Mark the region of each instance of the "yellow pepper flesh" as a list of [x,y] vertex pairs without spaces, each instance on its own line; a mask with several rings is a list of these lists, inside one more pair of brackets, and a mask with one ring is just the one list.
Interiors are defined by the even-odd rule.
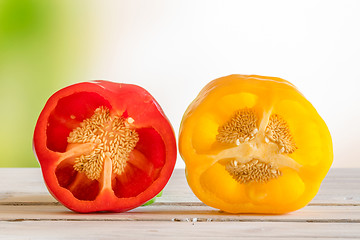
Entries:
[[311,104],[291,83],[279,78],[257,76],[231,75],[213,81],[203,88],[195,100],[190,104],[183,117],[180,128],[179,143],[180,153],[185,162],[187,179],[189,185],[197,197],[209,206],[233,213],[284,213],[300,209],[309,203],[315,196],[332,163],[333,157],[331,136],[325,123]]

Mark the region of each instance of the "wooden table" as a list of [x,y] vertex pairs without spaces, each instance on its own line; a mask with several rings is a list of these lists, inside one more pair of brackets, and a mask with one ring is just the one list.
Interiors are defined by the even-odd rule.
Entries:
[[183,169],[176,169],[162,196],[155,204],[145,207],[141,207],[125,213],[78,214],[70,211],[58,203],[51,197],[43,183],[41,172],[38,168],[18,169],[6,168],[0,170],[0,239],[136,239],[180,238],[219,239],[226,238],[239,239],[261,239],[266,237],[272,239],[307,239],[311,238],[324,239],[338,238],[343,239],[360,239],[360,169],[332,169],[324,181],[318,194],[308,206],[295,212],[284,215],[236,215],[224,213],[203,204],[193,195],[186,182]]

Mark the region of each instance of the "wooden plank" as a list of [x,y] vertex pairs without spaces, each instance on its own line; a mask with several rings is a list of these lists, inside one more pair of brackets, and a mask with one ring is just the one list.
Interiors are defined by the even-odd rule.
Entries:
[[257,222],[249,224],[242,222],[179,222],[119,222],[97,221],[90,222],[68,221],[45,221],[40,224],[37,222],[0,222],[1,233],[0,238],[9,240],[16,239],[85,239],[87,240],[96,239],[157,239],[161,238],[168,239],[237,239],[273,239],[330,239],[334,238],[347,239],[359,239],[360,233],[360,224],[356,223],[305,223],[301,222],[291,223]]
[[[0,168],[0,176],[2,176],[2,181],[0,181],[0,205],[3,204],[15,203],[15,204],[40,202],[46,204],[57,202],[48,192],[44,184],[41,173],[40,168],[22,168],[18,169]],[[360,169],[335,169],[330,170],[328,175],[323,182],[319,192],[309,205],[360,205]],[[201,203],[192,192],[189,187],[185,178],[184,169],[176,169],[164,191],[163,197],[158,200],[159,202],[180,203]]]
[[330,205],[342,204],[347,205],[360,205],[360,169],[358,168],[351,169],[347,168],[332,168],[329,172],[323,182],[318,193],[315,197],[311,202],[310,205],[323,205],[321,204]]
[[140,207],[124,213],[108,213],[78,214],[73,212],[60,205],[17,206],[5,205],[0,205],[0,221],[46,221],[50,220],[85,221],[172,221],[184,222],[189,221],[205,222],[209,221],[216,222],[300,222],[319,222],[328,223],[332,222],[341,223],[360,223],[360,206],[308,206],[300,210],[288,214],[280,215],[233,214],[225,213],[204,205],[198,206],[161,205],[157,204],[152,206]]
[[118,239],[122,237],[126,239],[157,238],[218,239],[226,237],[230,239],[262,239],[266,237],[270,239],[330,239],[334,238],[347,239],[360,239],[360,178],[359,169],[332,169],[324,181],[319,193],[309,206],[295,212],[283,215],[237,215],[225,213],[204,205],[192,193],[186,182],[183,169],[177,169],[165,189],[163,197],[153,205],[145,207],[141,207],[125,213],[113,213],[79,214],[72,212],[56,202],[49,194],[43,182],[40,169],[0,169],[0,174],[3,178],[0,182],[0,239],[62,239],[66,238],[77,239]]

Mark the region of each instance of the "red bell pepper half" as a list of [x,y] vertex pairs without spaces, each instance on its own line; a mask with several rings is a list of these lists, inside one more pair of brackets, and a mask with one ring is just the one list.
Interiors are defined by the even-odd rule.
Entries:
[[168,181],[174,168],[177,154],[175,135],[171,125],[156,101],[147,91],[139,86],[105,81],[95,81],[75,84],[58,91],[50,97],[40,115],[35,128],[33,141],[34,151],[40,164],[45,182],[50,192],[57,200],[70,209],[77,212],[95,212],[100,211],[123,212],[142,205],[157,195],[164,187]]

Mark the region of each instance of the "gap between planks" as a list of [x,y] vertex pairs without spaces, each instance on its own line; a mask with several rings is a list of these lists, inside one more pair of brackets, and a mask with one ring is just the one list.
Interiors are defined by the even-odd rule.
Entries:
[[22,222],[35,221],[39,222],[48,221],[72,221],[76,222],[81,221],[91,222],[95,221],[110,222],[114,221],[123,222],[136,222],[140,221],[147,222],[151,221],[160,222],[251,222],[290,222],[321,223],[360,223],[360,207],[332,207],[326,206],[322,207],[316,206],[309,206],[297,211],[286,214],[278,215],[244,214],[230,214],[205,206],[176,206],[169,208],[166,206],[154,206],[140,207],[129,212],[117,213],[110,213],[106,212],[83,214],[79,214],[71,211],[62,206],[16,206],[0,206],[0,222]]
[[[0,207],[1,205],[6,206],[60,206],[62,205],[58,202],[0,202]],[[156,202],[150,205],[151,206],[201,206],[206,206],[204,203],[200,202]],[[310,203],[306,206],[360,206],[360,203]]]
[[[272,220],[268,219],[263,220],[255,219],[230,219],[232,220],[225,219],[203,218],[174,218],[170,220],[173,222],[189,222],[193,223],[200,222],[244,222],[253,223],[258,222],[287,223],[360,223],[360,220],[342,219],[329,220],[317,219],[313,220],[307,219],[291,219],[293,220],[276,219]],[[150,222],[169,222],[168,220],[154,219],[65,219],[67,218],[59,219],[50,219],[52,218],[44,219],[40,219],[32,218],[34,219],[26,218],[20,218],[18,219],[0,220],[0,222]]]

